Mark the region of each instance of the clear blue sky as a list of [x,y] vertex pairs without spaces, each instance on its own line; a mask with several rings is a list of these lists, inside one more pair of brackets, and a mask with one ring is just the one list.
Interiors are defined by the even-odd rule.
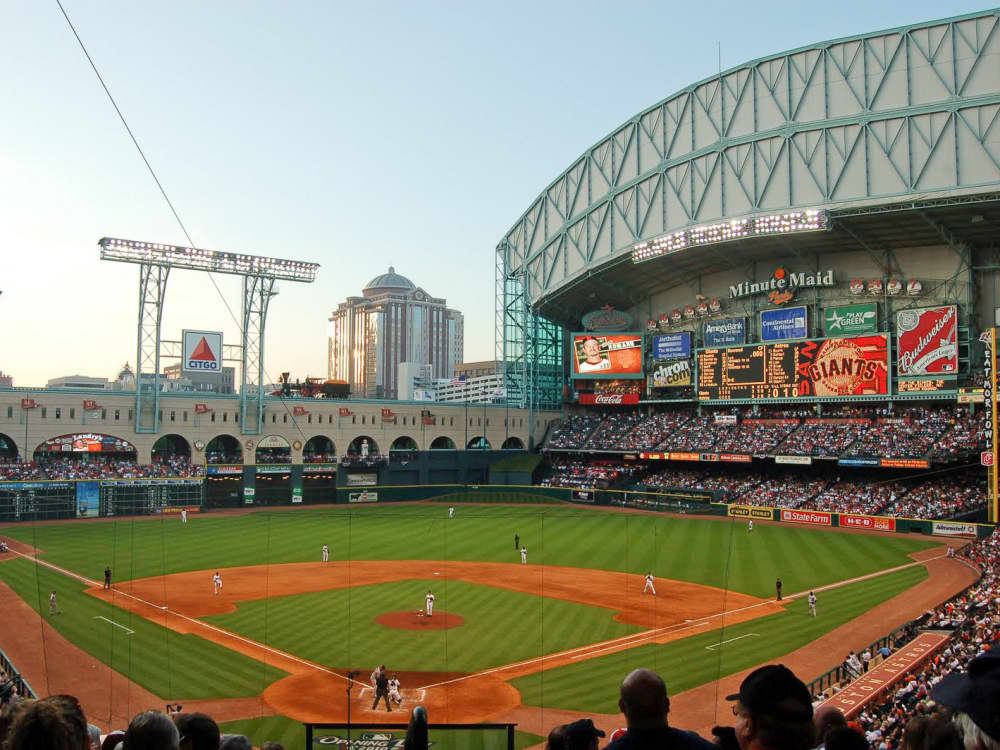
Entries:
[[[271,309],[265,355],[268,374],[325,375],[327,318],[336,304],[390,266],[466,314],[466,360],[491,359],[494,351],[494,246],[539,192],[584,150],[638,111],[718,70],[718,42],[724,68],[814,42],[978,10],[984,6],[947,2],[717,2],[388,3],[64,0],[64,5],[198,246],[319,262],[323,266],[314,285],[284,284]],[[53,0],[1,0],[0,220],[4,238],[0,304],[0,369],[14,375],[16,385],[41,385],[50,377],[77,373],[110,377],[136,354],[137,267],[99,261],[96,240],[110,236],[185,244],[183,235],[143,165]],[[223,329],[228,343],[238,343],[238,329],[207,277],[178,271],[169,282],[162,336],[178,339],[182,328]],[[218,279],[229,305],[239,314],[240,293],[237,276]]]

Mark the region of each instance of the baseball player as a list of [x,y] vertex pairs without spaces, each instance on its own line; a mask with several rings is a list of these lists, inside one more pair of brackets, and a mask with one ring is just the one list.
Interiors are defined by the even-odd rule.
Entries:
[[455,508],[453,507],[449,507],[449,518],[453,518],[455,513]]
[[394,672],[388,682],[388,692],[390,701],[394,702],[396,705],[401,706],[403,701],[400,691],[400,683],[396,674]]
[[373,691],[377,689],[377,681],[379,674],[380,668],[376,667],[372,672],[370,676],[370,682],[372,686]]
[[780,578],[777,578],[775,586],[776,588],[776,599],[780,601],[782,598],[782,582]]
[[57,595],[55,590],[51,591],[49,598],[50,606],[49,616],[62,613],[57,602]]
[[748,527],[747,525],[748,533],[749,533],[753,531],[753,521],[751,518],[748,522]]
[[213,586],[213,595],[217,595],[221,591],[223,587],[223,582],[220,573],[216,572],[212,578]]
[[429,589],[425,597],[425,613],[428,617],[432,616],[433,612],[435,597]]
[[527,550],[525,546],[520,549],[521,563],[522,565],[526,565],[527,559]]
[[374,684],[375,698],[371,710],[375,710],[377,708],[379,701],[384,699],[386,710],[391,712],[391,706],[389,701],[388,686],[388,678],[385,671],[385,665],[381,665],[377,671],[373,674],[375,678],[375,686]]
[[329,561],[329,549],[328,545],[324,544],[321,549],[322,561],[325,563]]
[[516,532],[515,535],[514,542],[515,550],[516,550],[520,548],[520,540],[519,536]]
[[0,553],[4,553],[8,552],[8,548],[7,544],[5,540],[0,540]]
[[111,582],[112,572],[110,566],[106,566],[104,573],[104,589],[111,589]]
[[814,617],[817,615],[816,604],[817,598],[814,592],[810,591],[808,598],[808,603],[810,615]]
[[187,510],[182,508],[181,513],[181,519],[182,523],[187,523]]
[[645,577],[645,585],[643,593],[651,593],[652,595],[656,595],[656,591],[654,585],[654,578],[652,573],[648,572]]

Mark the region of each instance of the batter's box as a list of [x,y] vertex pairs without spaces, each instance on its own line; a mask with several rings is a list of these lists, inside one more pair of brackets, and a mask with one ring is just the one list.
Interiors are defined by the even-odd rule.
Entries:
[[[419,702],[425,700],[426,692],[423,687],[418,689],[403,689],[401,692],[404,702]],[[359,698],[374,698],[374,691],[372,687],[368,686],[362,688],[359,694]]]

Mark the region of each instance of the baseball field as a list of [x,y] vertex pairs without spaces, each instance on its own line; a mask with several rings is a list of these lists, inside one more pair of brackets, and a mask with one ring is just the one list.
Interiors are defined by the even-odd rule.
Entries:
[[[16,551],[0,557],[0,600],[5,622],[0,643],[40,694],[69,691],[81,697],[91,719],[105,727],[122,726],[137,711],[171,702],[206,711],[236,730],[302,747],[301,721],[344,721],[350,700],[352,721],[404,721],[408,708],[420,702],[435,723],[519,722],[518,746],[533,745],[553,725],[578,712],[615,721],[618,683],[627,672],[642,665],[662,673],[673,696],[703,694],[681,726],[699,728],[717,715],[719,681],[758,664],[779,659],[792,663],[799,652],[825,642],[802,676],[808,680],[841,662],[848,649],[863,646],[967,584],[959,563],[941,559],[941,544],[925,537],[854,533],[760,523],[749,533],[744,522],[564,505],[459,505],[453,519],[445,502],[192,514],[186,524],[176,516],[10,525],[0,529]],[[382,662],[399,675],[404,703],[391,715],[373,711],[369,672]],[[818,591],[818,617],[809,616],[805,593]],[[441,745],[478,746],[466,735],[455,735]],[[422,614],[428,590],[436,596],[433,617]],[[656,595],[642,592],[647,571],[655,576]],[[349,695],[345,674],[361,671]],[[111,589],[102,587],[105,566],[112,569]],[[784,599],[775,601],[775,580],[781,577]],[[221,592],[212,591],[215,572],[224,580]],[[61,613],[49,614],[53,590]],[[330,547],[330,562],[321,562],[322,545]],[[514,536],[528,552],[523,565]]]

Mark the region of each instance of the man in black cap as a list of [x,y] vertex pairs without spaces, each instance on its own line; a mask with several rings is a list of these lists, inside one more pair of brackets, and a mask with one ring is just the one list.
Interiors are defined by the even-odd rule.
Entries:
[[734,700],[733,712],[736,717],[735,734],[741,750],[807,750],[813,746],[813,713],[811,697],[804,683],[800,680],[785,665],[767,665],[751,672],[741,684],[739,693],[727,696],[727,700]]
[[966,674],[951,674],[945,677],[931,690],[930,698],[936,702],[954,709],[954,722],[963,736],[966,750],[994,750],[1000,747],[1000,654],[983,653],[969,663]]
[[644,750],[649,747],[658,750],[717,750],[714,744],[694,733],[670,727],[667,720],[670,704],[664,681],[657,673],[645,669],[637,669],[628,675],[621,684],[619,706],[626,719],[628,729],[626,733],[606,746],[604,750]]
[[595,727],[592,719],[587,718],[578,720],[563,726],[562,731],[562,747],[566,750],[597,750],[599,737],[605,737],[605,732]]

